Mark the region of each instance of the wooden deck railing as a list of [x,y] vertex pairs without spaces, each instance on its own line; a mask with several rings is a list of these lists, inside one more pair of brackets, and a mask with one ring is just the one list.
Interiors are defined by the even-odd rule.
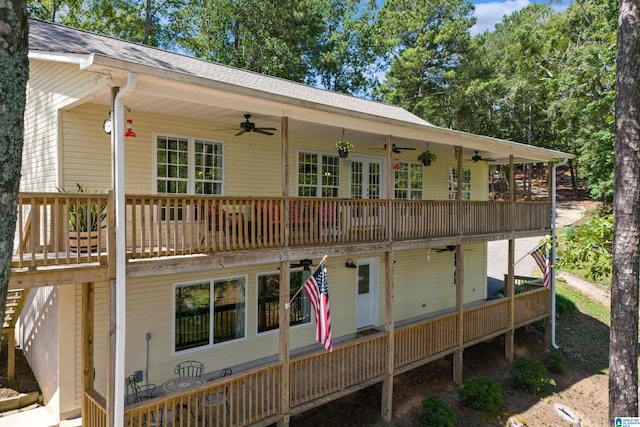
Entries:
[[550,290],[544,287],[540,287],[540,288],[516,295],[515,298],[515,318],[514,320],[515,328],[529,323],[533,320],[537,320],[547,316],[549,313],[551,293]]
[[509,302],[509,298],[503,298],[483,304],[480,306],[465,310],[463,319],[464,327],[463,339],[465,344],[469,344],[484,339],[501,332],[505,331],[510,327]]
[[234,375],[181,392],[150,399],[125,407],[125,425],[141,427],[151,425],[191,426],[199,425],[216,426],[242,426],[251,424],[279,414],[280,410],[280,377],[281,363],[275,363],[245,372],[240,375]]
[[[210,425],[215,426],[237,426],[257,423],[264,425],[275,422],[280,414],[281,393],[280,384],[282,363],[276,362],[219,379],[180,393],[161,396],[125,407],[125,425],[145,426],[162,419],[174,426]],[[290,381],[289,395],[291,412],[297,413],[322,404],[326,401],[382,381],[386,374],[389,339],[388,331],[358,338],[335,345],[332,352],[318,350],[291,358],[289,365]],[[395,328],[395,370],[401,372],[458,349],[458,313],[450,313]],[[465,347],[505,331],[509,326],[509,300],[505,298],[464,310],[463,315]],[[516,322],[523,326],[549,314],[550,290],[542,288],[516,295]],[[85,399],[91,413],[103,414],[103,407]]]
[[453,313],[426,321],[401,327],[396,329],[395,334],[395,367],[397,369],[415,362],[429,358],[455,348],[458,342],[457,325],[457,313]]
[[[545,202],[524,202],[398,201],[347,199],[220,197],[160,195],[127,195],[126,200],[126,233],[128,258],[137,259],[295,246],[329,245],[451,237],[519,231],[545,231],[550,227],[550,204]],[[110,195],[67,193],[20,193],[19,200],[16,252],[12,266],[16,268],[34,268],[47,265],[105,263],[110,249],[108,236],[113,236],[113,201]],[[107,214],[89,249],[73,249],[74,225],[69,214],[72,210],[88,212],[93,207]],[[388,209],[392,210],[394,221],[393,229],[387,225]]]
[[[75,264],[105,263],[110,243],[108,237],[113,235],[112,214],[113,202],[110,194],[66,193],[20,193],[18,199],[18,211],[16,229],[16,255],[12,262],[12,268],[28,268],[33,269],[40,266]],[[87,225],[95,222],[94,231]]]
[[84,392],[83,400],[82,417],[83,425],[95,427],[107,427],[106,400],[95,391]]
[[376,335],[357,339],[351,342],[334,346],[332,352],[321,351],[300,357],[291,361],[290,367],[291,401],[291,407],[299,406],[355,386],[361,385],[382,376],[385,372],[387,356],[387,342],[388,336],[385,332]]

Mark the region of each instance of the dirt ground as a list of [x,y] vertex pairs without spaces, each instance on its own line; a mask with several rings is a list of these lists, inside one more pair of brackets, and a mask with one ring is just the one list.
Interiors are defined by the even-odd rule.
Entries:
[[21,349],[16,349],[15,352],[16,363],[15,374],[15,381],[11,384],[8,383],[7,368],[7,357],[6,352],[3,351],[0,355],[0,399],[3,399],[17,396],[21,393],[26,393],[40,390],[37,382],[23,354]]

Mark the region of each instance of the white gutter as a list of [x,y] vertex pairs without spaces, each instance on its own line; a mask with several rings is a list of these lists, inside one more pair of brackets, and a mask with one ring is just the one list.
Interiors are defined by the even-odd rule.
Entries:
[[116,295],[115,356],[114,398],[112,403],[114,410],[114,427],[124,427],[125,379],[126,308],[126,250],[125,195],[124,112],[124,99],[136,88],[137,78],[136,73],[129,73],[126,86],[119,91],[115,98],[114,105],[113,129],[114,135],[114,176],[115,210],[116,257],[116,282],[115,291]]
[[556,171],[559,166],[564,166],[567,162],[569,158],[565,158],[560,162],[553,165],[551,174],[552,200],[552,213],[551,236],[552,243],[551,248],[550,264],[551,268],[551,294],[552,298],[551,303],[551,345],[554,349],[558,349],[559,347],[556,343],[555,339],[556,325],[556,273],[555,265],[556,261],[556,219]]
[[52,62],[58,62],[79,65],[80,69],[84,69],[90,66],[94,63],[95,54],[80,54],[64,52],[64,53],[45,51],[30,50],[28,53],[28,58]]

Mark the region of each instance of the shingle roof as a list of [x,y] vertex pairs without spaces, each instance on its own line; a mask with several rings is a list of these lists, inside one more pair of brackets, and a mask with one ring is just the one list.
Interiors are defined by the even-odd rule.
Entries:
[[156,48],[46,22],[32,19],[29,22],[29,48],[33,51],[69,53],[75,54],[98,55],[135,64],[143,65],[238,86],[265,93],[282,96],[333,107],[422,125],[430,124],[402,108],[317,88],[283,79],[265,75],[161,50]]

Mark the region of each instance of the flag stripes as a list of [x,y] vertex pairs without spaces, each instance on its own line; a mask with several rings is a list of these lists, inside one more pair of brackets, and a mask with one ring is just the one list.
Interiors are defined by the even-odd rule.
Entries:
[[315,313],[316,327],[316,340],[323,344],[326,350],[332,351],[332,342],[330,312],[329,299],[327,280],[327,275],[325,262],[324,258],[316,269],[303,284],[303,288]]
[[531,255],[542,272],[543,276],[543,285],[549,289],[551,280],[550,262],[545,252],[543,252],[542,245],[535,250],[531,252]]

